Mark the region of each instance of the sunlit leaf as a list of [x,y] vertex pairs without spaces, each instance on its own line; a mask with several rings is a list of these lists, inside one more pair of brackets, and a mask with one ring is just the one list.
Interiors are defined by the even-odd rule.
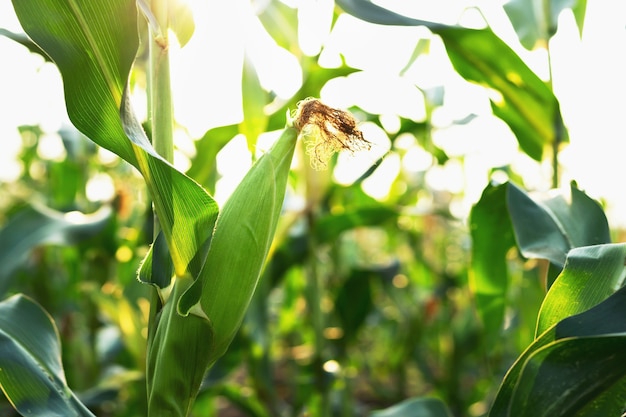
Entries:
[[199,182],[206,189],[210,192],[214,193],[216,183],[218,179],[218,172],[215,164],[207,163],[207,161],[215,161],[218,153],[225,145],[239,133],[238,125],[227,125],[208,130],[202,137],[194,142],[196,149],[196,155],[200,156],[193,159],[191,166],[187,172],[187,175]]
[[532,71],[526,65],[518,55],[489,29],[477,30],[445,25],[439,23],[410,18],[391,11],[366,0],[337,0],[337,4],[346,12],[360,19],[377,24],[407,26],[424,26],[441,37],[446,47],[447,52],[457,72],[464,78],[498,92],[491,99],[493,113],[507,123],[516,136],[522,150],[534,159],[541,161],[544,147],[558,139],[561,143],[567,141],[566,132],[562,132],[562,137],[557,137],[558,127],[562,125],[558,102],[546,84]]
[[600,303],[624,285],[626,277],[626,244],[607,244],[575,248],[569,252],[563,271],[551,287],[542,305],[537,322],[537,334],[539,335],[564,318],[580,313]]
[[61,361],[61,349],[58,332],[50,316],[37,303],[22,295],[16,295],[0,303],[0,387],[15,409],[24,416],[94,416],[81,402],[67,385]]
[[249,151],[254,155],[256,148],[256,141],[260,134],[266,131],[268,121],[268,117],[265,113],[264,109],[270,100],[268,94],[262,87],[255,68],[248,54],[245,54],[243,65],[242,78],[242,91],[243,95],[242,99],[244,120],[239,124],[239,130],[246,138]]
[[267,1],[258,16],[260,21],[263,25],[265,29],[276,43],[280,46],[292,52],[296,52],[298,43],[297,10],[280,1]]
[[[441,36],[449,56],[457,72],[466,79],[495,91],[491,98],[492,108],[494,114],[508,124],[515,135],[522,150],[535,160],[541,161],[545,145],[555,142],[557,122],[561,117],[557,100],[545,83],[531,70],[527,66],[518,55],[489,29],[477,30],[450,27],[432,31]],[[566,137],[561,137],[562,142],[568,141]]]

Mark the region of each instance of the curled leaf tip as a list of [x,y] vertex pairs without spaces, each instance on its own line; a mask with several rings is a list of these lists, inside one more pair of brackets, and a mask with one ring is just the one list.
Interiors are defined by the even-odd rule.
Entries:
[[291,122],[294,128],[298,130],[306,145],[306,153],[310,156],[311,166],[316,170],[326,169],[330,158],[334,153],[344,150],[352,152],[371,149],[371,143],[364,138],[362,133],[357,127],[357,121],[351,113],[324,105],[320,100],[313,98],[308,98],[299,102],[296,109],[293,113]]

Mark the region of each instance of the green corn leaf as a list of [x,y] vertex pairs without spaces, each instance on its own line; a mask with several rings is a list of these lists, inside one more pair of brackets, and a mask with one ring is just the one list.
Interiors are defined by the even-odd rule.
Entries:
[[478,314],[484,326],[489,341],[495,343],[500,335],[504,321],[509,275],[506,257],[508,251],[515,246],[513,231],[506,203],[508,184],[496,185],[489,185],[484,191],[478,203],[472,208],[470,216],[470,231],[472,240],[471,259],[469,274],[469,284],[473,294]]
[[626,334],[600,336],[599,337],[564,339],[544,347],[531,356],[525,365],[514,392],[510,407],[509,416],[547,417],[598,416],[620,415],[624,410],[626,381]]
[[299,50],[298,41],[298,13],[296,9],[278,1],[272,1],[265,4],[263,9],[257,16],[267,32],[278,45],[292,52],[296,52]]
[[[626,361],[620,341],[612,340],[605,343],[609,338],[615,337],[621,339],[626,332],[626,323],[621,319],[626,313],[626,288],[621,288],[601,303],[578,315],[567,317],[551,327],[537,338],[516,361],[507,373],[489,413],[490,417],[534,415],[526,411],[526,407],[534,407],[528,393],[530,388],[526,386],[520,391],[516,391],[528,363],[534,362],[529,370],[536,375],[538,365],[543,363],[547,371],[562,376],[560,380],[570,384],[566,387],[561,384],[548,385],[543,383],[549,375],[544,374],[541,378],[530,379],[526,375],[524,385],[537,384],[545,393],[533,397],[545,405],[553,402],[563,404],[575,404],[578,412],[564,406],[565,414],[535,414],[539,415],[574,415],[587,416],[618,415],[623,411],[624,397],[623,381],[626,374],[622,371],[622,376],[614,375],[608,380],[603,377],[598,378],[591,367],[604,366],[601,357],[617,369],[623,369],[622,363]],[[584,371],[575,376],[570,374],[566,377],[562,372],[566,373],[574,371],[562,363],[552,364],[552,358],[558,362],[563,351],[570,348],[578,352],[569,363]],[[617,345],[618,352],[604,356],[604,349],[611,349]],[[514,396],[517,404],[526,403],[523,409],[512,408]],[[592,395],[581,395],[581,391],[586,385]],[[597,413],[584,413],[585,409],[597,408]],[[569,341],[590,339],[592,342],[582,341],[569,345]],[[600,352],[600,359],[594,350],[596,346]],[[584,271],[573,272],[584,275]],[[552,350],[556,356],[550,357]],[[554,377],[550,375],[551,384]],[[540,355],[533,359],[534,354]],[[621,390],[614,388],[619,385]]]
[[242,76],[242,91],[245,93],[242,100],[244,120],[239,124],[239,132],[245,135],[249,151],[254,154],[256,147],[256,141],[260,134],[266,131],[268,119],[264,109],[269,101],[268,93],[262,87],[255,68],[247,52],[244,57]]
[[504,9],[508,16],[515,30],[522,45],[531,51],[537,47],[545,47],[550,39],[556,32],[558,28],[558,20],[562,11],[569,9],[573,12],[580,33],[582,36],[587,0],[553,0],[548,2],[533,0],[509,0],[504,5]]
[[610,243],[610,234],[607,219],[598,203],[576,188],[575,184],[571,184],[569,195],[565,194],[531,197],[518,187],[511,183],[507,195],[507,202],[519,249],[525,257],[546,259],[559,268],[563,267],[567,254],[572,248],[592,245]]
[[197,311],[199,307],[211,323],[214,336],[211,360],[215,360],[223,354],[240,326],[254,290],[270,247],[281,211],[298,131],[288,126],[272,148],[256,161],[250,170],[225,204],[217,222],[205,265],[200,277],[182,297],[179,304],[179,310],[182,314]]
[[346,12],[365,21],[377,24],[407,26],[425,26],[442,38],[451,61],[458,73],[467,80],[486,87],[497,92],[498,97],[492,98],[492,109],[495,115],[507,123],[515,135],[522,150],[538,162],[542,159],[544,146],[555,141],[558,133],[564,135],[558,139],[563,142],[567,140],[564,132],[557,132],[557,126],[562,126],[558,102],[556,98],[547,86],[522,60],[518,55],[489,29],[476,30],[446,25],[407,17],[393,12],[377,5],[368,0],[337,0],[336,3]]
[[27,206],[10,219],[0,231],[0,276],[0,294],[4,293],[14,272],[26,258],[28,254],[34,247],[44,244],[69,245],[75,244],[98,233],[110,222],[112,211],[110,207],[104,206],[99,211],[87,215],[76,212],[70,214],[59,212],[43,206]]
[[626,256],[626,244],[608,244],[575,248],[569,252],[564,269],[551,287],[544,300],[538,318],[536,334],[539,335],[564,318],[584,311],[600,303],[624,285],[626,274],[625,264]]
[[63,78],[68,115],[75,126],[96,143],[112,151],[136,167],[144,177],[154,203],[173,261],[176,274],[182,276],[188,273],[196,277],[202,266],[204,255],[202,248],[206,248],[217,216],[217,206],[213,199],[195,182],[175,169],[155,152],[132,111],[125,87],[138,46],[136,2],[131,0],[115,0],[104,2],[81,0],[66,2],[51,0],[15,0],[13,4],[17,15],[25,31],[51,58],[59,68]]
[[78,399],[67,385],[61,362],[61,349],[58,332],[50,316],[37,303],[22,295],[16,295],[0,303],[0,386],[7,398],[19,413],[24,416],[80,417],[93,415]]

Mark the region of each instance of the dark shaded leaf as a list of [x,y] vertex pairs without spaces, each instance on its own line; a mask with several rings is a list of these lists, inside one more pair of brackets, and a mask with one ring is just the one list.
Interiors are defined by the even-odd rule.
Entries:
[[93,417],[92,413],[81,403],[67,385],[61,362],[61,349],[58,332],[50,316],[37,303],[22,295],[16,295],[0,303],[0,387],[17,411],[24,416]]
[[37,246],[45,244],[65,245],[73,245],[98,233],[111,221],[112,209],[106,205],[95,213],[87,215],[77,212],[67,213],[59,212],[43,206],[27,206],[10,219],[8,223],[0,231],[0,278],[0,294],[5,292],[12,274],[26,259],[31,250]]
[[496,185],[489,184],[483,192],[480,200],[472,208],[470,215],[470,231],[472,240],[471,261],[469,273],[469,284],[475,299],[478,314],[485,328],[488,342],[495,343],[501,332],[503,325],[509,276],[506,258],[508,251],[515,246],[513,231],[506,202],[508,184]]
[[[499,389],[498,393],[489,414],[490,417],[498,417],[522,415],[523,410],[517,410],[510,408],[514,395],[518,395],[517,403],[527,401],[521,393],[514,392],[527,363],[532,360],[533,355],[537,352],[544,351],[537,359],[534,366],[535,371],[537,363],[541,363],[552,349],[561,350],[561,346],[572,346],[581,354],[573,360],[572,365],[584,368],[588,363],[594,366],[597,358],[594,353],[588,355],[583,349],[592,349],[597,342],[600,350],[607,349],[621,345],[622,341],[609,341],[605,346],[603,341],[614,336],[620,340],[626,332],[626,321],[620,319],[626,315],[626,289],[622,288],[603,302],[592,308],[580,314],[566,318],[546,331],[532,343],[509,370]],[[599,382],[602,386],[603,391],[595,394],[595,398],[580,406],[581,410],[594,404],[607,404],[615,410],[619,408],[611,399],[615,392],[614,385],[623,383],[623,374],[621,379],[611,383],[601,378]],[[561,387],[557,390],[544,385],[543,388],[550,393],[552,401],[561,402],[565,398],[572,402],[578,402],[576,398],[569,397],[569,392]],[[589,385],[590,392],[595,389],[595,375],[590,379],[584,375],[578,375],[577,379],[570,380],[573,390],[585,383]],[[590,340],[577,345],[557,345],[554,341],[570,341],[572,340]],[[604,358],[611,360],[626,362],[623,348],[617,358]],[[581,416],[602,415],[613,415],[608,413],[602,414],[580,414]],[[624,410],[614,411],[614,415],[618,415]],[[574,397],[578,396],[578,392],[572,391]],[[619,395],[623,395],[626,390],[621,390]],[[615,364],[619,370],[623,366]],[[565,367],[564,372],[571,372]],[[600,413],[607,410],[599,409]],[[557,366],[555,372],[559,372]],[[539,385],[542,381],[536,381]]]
[[567,254],[572,248],[607,243],[611,242],[607,220],[599,204],[587,196],[572,184],[569,195],[545,196],[532,198],[518,187],[510,183],[508,195],[508,203],[511,219],[515,232],[516,239],[521,252],[525,257],[547,259],[556,266],[562,268]]

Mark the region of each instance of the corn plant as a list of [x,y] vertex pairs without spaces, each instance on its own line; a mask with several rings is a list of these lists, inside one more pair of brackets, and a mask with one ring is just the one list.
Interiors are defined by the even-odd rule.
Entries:
[[[114,152],[137,169],[143,176],[156,212],[154,242],[139,270],[139,279],[153,287],[148,339],[146,374],[149,415],[188,415],[206,371],[226,350],[241,323],[269,249],[280,213],[298,130],[304,128],[290,120],[276,144],[256,162],[221,211],[211,196],[192,179],[172,166],[173,126],[169,73],[168,34],[180,10],[168,1],[144,2],[118,0],[106,3],[43,1],[14,2],[15,10],[26,33],[58,67],[63,77],[67,110],[73,124],[95,143]],[[16,409],[26,415],[92,415],[67,387],[59,356],[58,334],[49,317],[27,297],[17,295],[3,303],[3,323],[2,388]],[[129,102],[128,78],[139,46],[137,9],[149,27],[148,46],[150,54],[151,138],[147,136],[135,116]],[[188,34],[181,29],[176,32],[182,44]],[[26,319],[31,327],[26,332],[19,317]]]

